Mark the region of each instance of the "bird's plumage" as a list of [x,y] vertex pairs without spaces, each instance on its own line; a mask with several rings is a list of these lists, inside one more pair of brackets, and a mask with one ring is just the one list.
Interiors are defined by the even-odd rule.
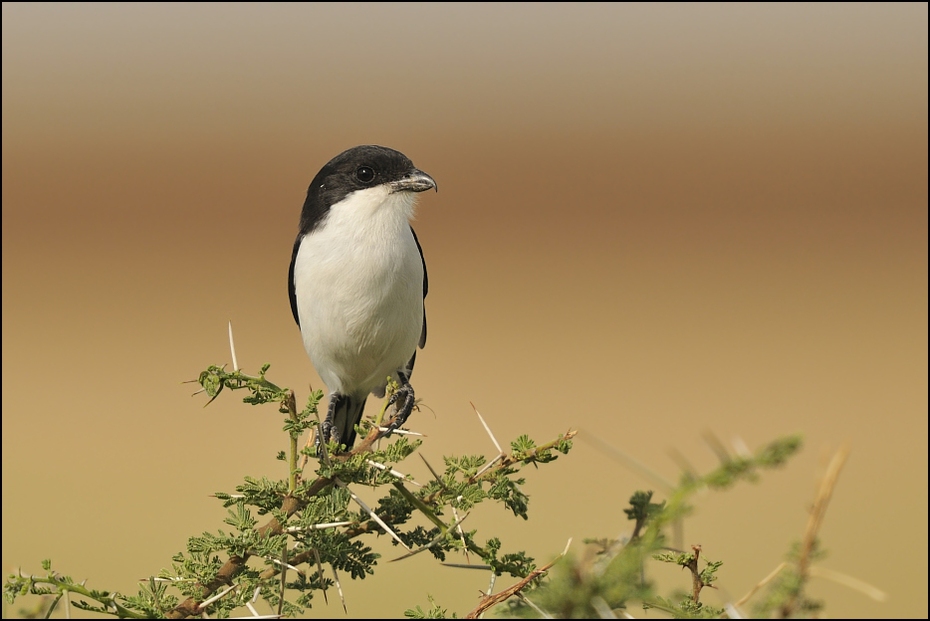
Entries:
[[391,149],[369,145],[346,150],[323,167],[311,183],[300,219],[300,230],[294,245],[289,273],[290,306],[302,333],[305,349],[331,395],[327,421],[335,428],[333,435],[350,449],[355,438],[354,426],[359,422],[368,393],[383,395],[387,377],[392,375],[408,393],[407,415],[414,402],[409,380],[417,347],[424,347],[426,339],[425,297],[428,289],[425,262],[420,244],[409,222],[414,213],[416,193],[437,186],[431,177],[415,168],[406,156]]

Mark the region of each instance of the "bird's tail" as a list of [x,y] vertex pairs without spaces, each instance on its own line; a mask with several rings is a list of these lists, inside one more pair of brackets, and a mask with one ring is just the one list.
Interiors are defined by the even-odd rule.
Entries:
[[361,398],[336,393],[330,397],[336,401],[330,409],[333,417],[332,421],[340,436],[339,442],[345,445],[347,451],[352,449],[356,436],[355,426],[361,421],[366,402],[366,396]]

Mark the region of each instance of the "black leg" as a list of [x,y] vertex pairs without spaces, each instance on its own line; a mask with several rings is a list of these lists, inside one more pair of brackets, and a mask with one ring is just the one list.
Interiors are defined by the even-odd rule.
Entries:
[[406,422],[410,415],[415,404],[415,393],[407,375],[403,373],[398,373],[399,381],[400,385],[398,389],[391,397],[388,404],[395,406],[396,415],[388,426],[387,431],[382,434],[383,437],[388,436],[395,430],[402,426]]

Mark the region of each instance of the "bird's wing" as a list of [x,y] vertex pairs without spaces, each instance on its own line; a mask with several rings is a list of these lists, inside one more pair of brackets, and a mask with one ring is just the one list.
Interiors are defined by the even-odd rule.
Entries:
[[[421,247],[416,234],[411,225],[411,231],[420,254],[423,270],[423,293],[424,301],[428,291],[428,279],[425,261]],[[427,335],[427,327],[425,306],[424,302],[423,312],[423,321],[420,339],[418,344],[421,349],[425,346]],[[296,302],[292,293],[292,305],[295,309],[295,316],[296,314]]]
[[[296,240],[294,246],[288,272],[288,287],[291,310],[298,327],[300,327],[300,321],[298,311],[297,298],[295,286],[295,279],[294,272],[297,255],[299,250],[303,235],[298,235]],[[421,342],[425,336],[425,325],[424,327],[424,337],[421,337]]]

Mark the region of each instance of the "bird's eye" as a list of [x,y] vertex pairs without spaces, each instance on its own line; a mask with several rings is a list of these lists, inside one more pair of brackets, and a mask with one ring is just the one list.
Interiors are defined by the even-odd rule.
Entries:
[[374,179],[375,175],[375,171],[371,167],[367,166],[360,166],[356,171],[356,176],[358,180],[364,183],[369,183]]

